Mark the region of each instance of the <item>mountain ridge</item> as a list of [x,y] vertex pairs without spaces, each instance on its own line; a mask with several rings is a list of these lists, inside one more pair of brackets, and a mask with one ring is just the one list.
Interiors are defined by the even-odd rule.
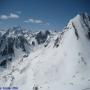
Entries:
[[[89,41],[90,34],[89,36],[90,31],[89,26],[90,28],[90,21],[89,16],[85,13],[86,14],[81,14],[70,20],[68,24],[64,29],[62,32],[54,32],[48,31],[42,32],[42,31],[34,33],[29,33],[27,32],[23,34],[21,32],[16,34],[14,34],[18,36],[14,37],[12,33],[11,34],[7,34],[7,33],[0,36],[1,37],[5,34],[7,38],[12,36],[12,37],[17,38],[20,36],[24,36],[22,37],[30,44],[28,44],[30,47],[30,52],[29,53],[23,52],[22,48],[20,47],[17,49],[14,57],[12,57],[13,60],[11,65],[9,61],[7,67],[1,69],[0,72],[0,86],[6,86],[13,87],[15,86],[19,88],[19,90],[59,90],[57,89],[66,90],[89,90],[90,88],[90,70],[89,72],[90,64],[90,59],[89,61],[90,55],[90,39]],[[26,47],[28,46],[23,45]],[[23,44],[22,40],[21,41]],[[27,47],[27,49],[26,52],[28,49]]]

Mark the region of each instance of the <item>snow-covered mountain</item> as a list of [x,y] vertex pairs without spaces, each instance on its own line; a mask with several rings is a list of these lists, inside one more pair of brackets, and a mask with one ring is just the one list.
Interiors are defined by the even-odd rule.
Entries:
[[62,32],[54,32],[46,30],[47,31],[33,32],[26,31],[20,28],[15,28],[5,31],[0,31],[0,87],[16,87],[20,90],[90,90],[90,69],[89,71],[90,65],[90,17],[85,13],[78,15],[75,18],[71,19],[67,25]]

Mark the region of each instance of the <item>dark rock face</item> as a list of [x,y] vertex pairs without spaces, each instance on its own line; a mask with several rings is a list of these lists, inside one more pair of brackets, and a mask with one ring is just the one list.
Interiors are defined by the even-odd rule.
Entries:
[[56,47],[56,49],[59,45],[59,38],[57,37],[56,41],[55,39],[54,47]]
[[7,55],[13,55],[14,53],[14,48],[18,48],[17,49],[21,48],[22,50],[22,51],[26,52],[27,50],[26,51],[26,46],[24,45],[29,45],[28,41],[26,39],[23,35],[17,35],[9,36],[9,29],[5,34],[0,37],[0,55],[4,56]]
[[7,66],[7,60],[3,60],[0,64],[1,67],[6,68]]
[[90,16],[86,15],[86,13],[82,13],[81,16],[85,25],[86,26],[88,30],[87,35],[86,35],[89,40],[90,38],[90,27],[88,23],[89,20],[90,22]]
[[32,40],[32,45],[35,46],[35,42],[33,41]]
[[20,47],[23,51],[27,51],[26,50],[25,44],[29,45],[28,41],[26,40],[24,36],[17,36],[19,37],[15,38],[15,47],[19,49]]
[[0,51],[1,49],[0,53],[2,56],[10,54],[14,54],[14,50],[13,45],[14,47],[14,42],[13,38],[7,37],[4,35],[0,38]]
[[86,20],[87,20],[85,15],[83,15],[83,19],[84,23],[90,32],[90,28]]
[[33,89],[34,90],[39,90],[38,86],[34,86]]
[[72,25],[75,31],[75,34],[77,38],[78,41],[79,38],[78,31],[73,22],[72,21]]
[[6,68],[7,67],[7,63],[12,61],[12,60],[11,56],[10,58],[5,59],[1,61],[0,66],[1,67]]
[[39,34],[38,32],[35,38],[37,40],[38,44],[41,44],[45,42],[48,36],[49,34],[50,36],[50,32],[49,31],[45,31],[44,34],[40,31]]
[[90,39],[90,32],[89,30],[87,35],[88,39]]
[[4,57],[4,59],[0,60],[0,66],[2,67],[6,67],[8,62],[11,62],[12,60],[12,58],[15,54],[15,47],[17,49],[21,49],[23,53],[24,51],[25,53],[28,52],[27,49],[27,44],[29,47],[29,44],[27,40],[24,36],[23,34],[18,35],[18,34],[15,33],[14,35],[12,32],[8,30],[7,32],[6,30],[6,33],[0,36],[0,57]]
[[90,22],[90,16],[88,17],[89,19]]
[[18,49],[20,48],[23,50],[21,51],[26,51],[26,49],[25,45],[29,45],[28,41],[27,41],[23,35],[22,35],[15,37],[8,37],[7,32],[0,38],[0,54],[3,56],[10,54],[10,55],[14,54],[14,47]]

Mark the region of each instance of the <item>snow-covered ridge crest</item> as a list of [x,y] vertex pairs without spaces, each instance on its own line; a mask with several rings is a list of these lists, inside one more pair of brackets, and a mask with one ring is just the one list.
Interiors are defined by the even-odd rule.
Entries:
[[83,37],[82,36],[87,38],[90,39],[90,15],[89,17],[87,13],[80,13],[82,14],[78,14],[77,16],[70,20],[68,24],[65,28],[66,32],[67,30],[71,30],[74,29],[76,37],[77,37],[78,40],[79,37]]

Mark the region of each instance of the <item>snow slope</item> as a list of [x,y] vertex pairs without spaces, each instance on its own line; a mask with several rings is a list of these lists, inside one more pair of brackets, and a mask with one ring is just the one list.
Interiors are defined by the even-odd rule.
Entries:
[[[90,34],[89,36],[90,28],[90,17],[85,13],[86,14],[81,14],[70,20],[68,24],[65,28],[63,32],[59,32],[53,33],[51,31],[47,38],[45,36],[48,36],[46,35],[45,34],[44,38],[42,41],[40,38],[40,44],[39,44],[34,36],[38,35],[36,34],[38,33],[34,34],[33,39],[31,35],[31,39],[30,37],[31,33],[28,37],[28,42],[31,43],[31,41],[35,41],[35,46],[31,46],[32,48],[30,53],[26,58],[25,56],[13,61],[10,66],[6,67],[8,68],[1,69],[0,74],[0,86],[3,87],[16,87],[14,86],[18,87],[19,90],[90,90],[90,69],[89,71],[90,65],[90,41]],[[40,34],[39,32],[40,37],[44,37]]]

